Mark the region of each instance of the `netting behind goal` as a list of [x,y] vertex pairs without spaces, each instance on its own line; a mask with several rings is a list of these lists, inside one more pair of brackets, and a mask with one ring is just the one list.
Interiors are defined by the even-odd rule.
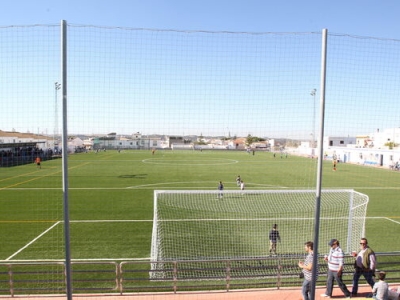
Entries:
[[[304,252],[304,243],[313,239],[314,234],[316,194],[311,190],[297,190],[283,191],[279,190],[255,191],[235,191],[223,191],[223,196],[217,191],[154,191],[154,219],[151,250],[151,258],[153,262],[180,260],[202,260],[240,258],[262,258],[270,255],[269,233],[273,225],[277,224],[281,239],[277,246],[277,256],[298,254]],[[333,238],[338,239],[343,250],[348,253],[353,249],[357,249],[359,240],[364,234],[368,196],[352,190],[323,190],[321,196],[320,229],[320,254],[328,251],[328,241]],[[157,263],[152,265],[155,276],[162,274],[163,264]]]

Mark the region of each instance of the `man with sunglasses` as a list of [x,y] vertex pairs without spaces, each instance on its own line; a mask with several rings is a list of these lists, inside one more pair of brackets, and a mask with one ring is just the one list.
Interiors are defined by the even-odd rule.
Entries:
[[375,283],[374,279],[376,266],[376,257],[374,252],[368,245],[367,238],[362,238],[360,242],[360,250],[357,255],[356,251],[352,253],[355,258],[355,264],[354,262],[355,271],[353,276],[353,280],[352,295],[356,297],[358,290],[358,285],[359,279],[362,275],[370,286],[373,287]]
[[328,244],[331,248],[329,255],[325,255],[324,259],[328,264],[328,271],[326,292],[320,296],[330,298],[332,295],[334,280],[337,282],[339,287],[344,294],[346,298],[350,298],[350,292],[342,280],[342,275],[344,264],[344,254],[342,250],[339,246],[339,241],[336,239],[332,239]]

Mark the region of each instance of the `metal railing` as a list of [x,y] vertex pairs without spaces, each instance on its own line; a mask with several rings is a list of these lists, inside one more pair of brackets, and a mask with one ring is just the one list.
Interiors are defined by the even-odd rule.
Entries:
[[[169,261],[160,262],[142,261],[72,261],[72,285],[74,294],[115,294],[122,295],[132,293],[163,293],[195,291],[231,291],[239,289],[256,289],[292,287],[300,288],[302,280],[299,276],[300,270],[297,265],[298,260],[305,257],[298,255],[261,258],[217,260]],[[61,261],[21,261],[17,262],[4,261],[0,263],[0,296],[39,295],[45,295],[66,294],[66,289],[65,263]],[[387,274],[386,278],[389,283],[400,282],[400,253],[378,253],[379,270],[385,270]],[[343,276],[345,283],[351,284],[352,279],[354,258],[347,256]],[[327,269],[322,257],[319,257],[319,274],[317,286],[325,286]],[[162,268],[150,270],[156,264],[162,264]]]

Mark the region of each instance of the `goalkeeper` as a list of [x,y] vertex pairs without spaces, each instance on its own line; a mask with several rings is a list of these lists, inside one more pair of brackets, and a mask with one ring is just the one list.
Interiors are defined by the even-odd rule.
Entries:
[[224,186],[222,182],[223,181],[219,181],[218,187],[219,193],[219,198],[223,198],[223,192]]
[[276,255],[276,250],[278,240],[280,243],[281,241],[281,240],[279,232],[277,229],[277,224],[274,224],[272,229],[269,233],[270,248],[269,249],[270,254]]

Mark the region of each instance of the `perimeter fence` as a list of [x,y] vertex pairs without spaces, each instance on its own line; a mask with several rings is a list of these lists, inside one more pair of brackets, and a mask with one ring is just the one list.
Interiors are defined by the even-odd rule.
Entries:
[[[277,186],[310,189],[317,187],[315,158],[318,138],[327,158],[337,154],[339,161],[391,166],[399,160],[400,123],[400,41],[329,33],[327,47],[326,76],[321,68],[322,33],[230,32],[195,31],[109,27],[67,24],[63,33],[61,25],[0,26],[1,67],[0,156],[14,161],[16,155],[35,142],[37,150],[67,153],[83,147],[94,149],[159,149],[169,147],[172,140],[202,145],[211,140],[222,147],[245,147],[249,141],[267,149],[279,149],[281,156],[290,147],[313,159],[300,161],[296,173],[289,170],[273,183]],[[115,151],[96,160],[82,158],[61,167],[56,161],[37,172],[23,167],[2,169],[0,184],[0,236],[5,242],[0,251],[2,272],[1,291],[10,295],[43,292],[61,293],[65,287],[65,265],[59,261],[72,259],[73,290],[77,292],[131,292],[156,283],[149,280],[148,262],[112,261],[90,262],[94,259],[113,257],[134,259],[148,257],[150,252],[151,227],[146,224],[121,225],[123,220],[151,220],[152,209],[147,200],[153,199],[150,188],[158,182],[169,182],[176,177],[178,182],[201,182],[201,188],[215,189],[215,180],[206,181],[201,176],[226,176],[221,166],[196,166],[196,172],[190,173],[187,166],[132,166],[133,158],[126,159],[118,167],[107,165]],[[322,177],[330,188],[356,187],[369,195],[376,215],[383,216],[368,228],[377,252],[398,251],[400,246],[389,232],[398,232],[398,223],[385,217],[398,218],[397,172],[373,174],[358,168],[333,178],[332,171]],[[299,284],[293,262],[288,273],[282,267],[288,263],[285,259],[267,269],[254,261],[234,267],[260,269],[255,287]],[[199,281],[200,287],[228,289],[253,286],[247,278],[234,279],[230,262],[218,262],[222,276]],[[171,265],[171,277],[155,286],[159,290],[196,289],[192,282],[179,280],[181,261]],[[250,177],[261,162],[246,163],[236,168],[229,166],[227,173]],[[266,167],[255,175],[264,179]],[[69,233],[68,218],[75,222]],[[394,278],[399,278],[398,270],[394,267]],[[91,278],[92,274],[101,275],[99,280]],[[388,256],[398,262],[398,255]],[[373,228],[385,228],[384,233]],[[324,117],[324,126],[318,120]],[[308,240],[314,240],[311,231]]]
[[[163,262],[135,261],[76,261],[72,263],[73,281],[73,293],[77,295],[82,294],[104,294],[125,295],[141,293],[178,293],[198,291],[222,291],[229,292],[246,289],[266,289],[299,288],[304,280],[299,277],[298,261],[305,258],[301,256],[281,256],[258,259],[239,259],[206,261],[208,268],[204,268],[204,261],[199,260],[189,261],[167,261]],[[35,262],[0,262],[0,296],[9,296],[14,297],[26,295],[62,295],[66,293],[65,263],[61,261]],[[400,281],[400,254],[380,253],[377,254],[380,268],[384,269],[392,284]],[[149,269],[151,264],[164,264],[168,267],[170,275],[160,279],[149,280]],[[354,258],[348,255],[345,259],[345,266],[343,277],[345,283],[351,285],[352,281]],[[327,269],[322,256],[319,260],[320,265],[317,286],[325,286]],[[192,274],[189,279],[186,274]]]

